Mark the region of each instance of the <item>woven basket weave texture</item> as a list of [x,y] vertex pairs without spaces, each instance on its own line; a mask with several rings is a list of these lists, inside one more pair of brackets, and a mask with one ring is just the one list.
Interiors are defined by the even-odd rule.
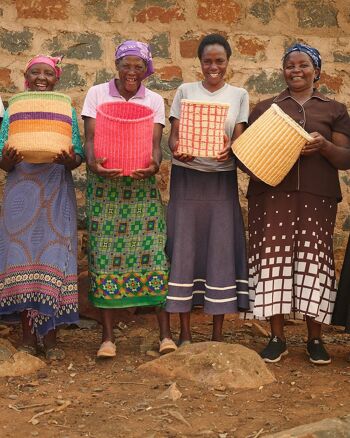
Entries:
[[223,150],[224,146],[224,127],[230,105],[225,103],[192,101],[185,99],[181,99],[181,108],[179,132],[179,139],[178,152],[198,157],[208,157],[213,158],[217,156],[219,152]]
[[72,110],[70,97],[60,93],[52,92],[23,92],[12,97],[9,101],[9,145],[17,149],[23,156],[25,161],[33,163],[44,163],[51,162],[54,157],[62,150],[69,152],[72,142]]
[[152,109],[143,105],[137,104],[130,102],[108,102],[98,106],[97,111],[95,131],[94,146],[95,155],[96,159],[107,158],[103,165],[107,169],[123,169],[123,175],[130,175],[135,169],[148,168],[152,154],[153,139],[154,113]]
[[272,106],[255,121],[232,145],[232,150],[239,160],[257,177],[264,182],[272,186],[278,185],[288,173],[297,160],[303,147],[307,142],[313,139],[308,133],[280,108],[276,104],[272,104]]

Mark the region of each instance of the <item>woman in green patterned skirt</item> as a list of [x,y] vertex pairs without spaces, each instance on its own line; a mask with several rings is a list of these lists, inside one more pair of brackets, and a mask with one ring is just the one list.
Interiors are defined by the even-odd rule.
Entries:
[[[91,279],[90,299],[95,306],[101,308],[103,329],[102,344],[97,353],[97,357],[114,357],[116,353],[113,332],[114,314],[113,309],[140,306],[158,306],[161,310],[166,298],[169,265],[165,254],[166,228],[163,208],[154,175],[158,172],[161,159],[160,142],[165,121],[163,100],[161,96],[143,86],[142,80],[153,73],[152,57],[148,45],[135,41],[126,41],[116,48],[115,56],[118,78],[106,83],[94,86],[87,93],[82,112],[85,128],[85,143],[88,171],[87,208],[89,242],[88,247],[89,270]],[[96,109],[103,102],[129,101],[150,107],[154,112],[153,157],[148,168],[135,170],[130,176],[126,177],[121,169],[107,169],[103,167],[103,160],[96,160],[94,153],[94,141]],[[160,353],[167,353],[177,349],[171,338],[168,319],[164,311],[160,310],[157,314],[160,328]]]

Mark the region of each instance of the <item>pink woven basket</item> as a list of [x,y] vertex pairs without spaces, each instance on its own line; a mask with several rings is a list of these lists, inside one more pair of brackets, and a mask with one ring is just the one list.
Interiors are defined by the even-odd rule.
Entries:
[[185,99],[181,99],[181,108],[179,132],[179,139],[178,152],[191,155],[195,157],[208,157],[213,158],[217,156],[220,151],[224,148],[224,128],[230,104],[215,102],[192,101]]
[[96,159],[107,158],[103,165],[107,169],[123,169],[123,175],[130,175],[134,170],[148,167],[150,163],[152,153],[153,137],[154,115],[153,110],[146,106],[129,102],[109,102],[97,106],[97,112],[95,129],[94,148]]

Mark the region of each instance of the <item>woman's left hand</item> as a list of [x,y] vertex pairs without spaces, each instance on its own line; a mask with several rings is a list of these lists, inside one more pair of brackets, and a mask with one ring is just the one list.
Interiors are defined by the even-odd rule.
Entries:
[[72,170],[78,166],[76,154],[75,154],[73,149],[71,146],[69,153],[67,151],[61,150],[61,152],[54,157],[53,161],[54,163],[63,165],[68,169]]
[[313,140],[309,141],[303,148],[300,154],[306,156],[311,155],[317,152],[320,152],[328,146],[328,142],[327,141],[321,134],[317,132],[314,132],[310,134],[313,138]]
[[132,172],[131,177],[137,180],[148,178],[156,174],[159,170],[159,165],[152,157],[149,167],[142,169],[136,169],[136,170]]
[[224,149],[217,154],[216,160],[220,162],[227,161],[233,154],[231,150],[231,145],[228,137],[225,133],[224,138]]

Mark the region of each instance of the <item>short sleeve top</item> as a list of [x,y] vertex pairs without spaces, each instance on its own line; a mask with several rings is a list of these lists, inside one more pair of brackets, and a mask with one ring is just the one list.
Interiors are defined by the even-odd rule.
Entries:
[[[109,82],[93,86],[89,89],[85,99],[81,115],[83,118],[86,117],[96,118],[96,112],[97,106],[103,103],[110,102],[127,101],[123,96],[120,95],[114,79]],[[163,98],[158,94],[148,89],[142,84],[141,84],[136,94],[128,101],[130,102],[137,103],[151,108],[154,112],[154,123],[165,125],[165,110]]]
[[[290,94],[288,88],[278,96],[262,101],[256,105],[249,118],[250,125],[274,103],[276,104],[299,124],[309,133],[318,132],[331,142],[332,136],[332,132],[338,132],[350,137],[350,119],[345,105],[329,98],[319,92],[315,91],[309,100],[302,105],[297,102]],[[276,187],[272,187],[262,182],[250,180],[247,197],[269,191],[301,191],[322,196],[334,197],[341,201],[341,193],[338,175],[338,170],[324,157],[319,152],[308,156],[301,156],[285,178]]]
[[[230,106],[225,124],[225,132],[229,139],[231,139],[234,131],[235,125],[239,123],[244,123],[248,122],[249,108],[249,97],[248,93],[245,89],[226,84],[221,88],[214,92],[210,92],[199,82],[182,84],[178,89],[174,98],[170,111],[170,119],[175,118],[180,120],[181,110],[181,99],[188,99],[198,101],[212,102],[229,103]],[[198,170],[208,172],[227,171],[235,169],[235,161],[233,158],[223,162],[219,162],[215,159],[198,157],[190,162],[184,163],[173,158],[173,164]]]

